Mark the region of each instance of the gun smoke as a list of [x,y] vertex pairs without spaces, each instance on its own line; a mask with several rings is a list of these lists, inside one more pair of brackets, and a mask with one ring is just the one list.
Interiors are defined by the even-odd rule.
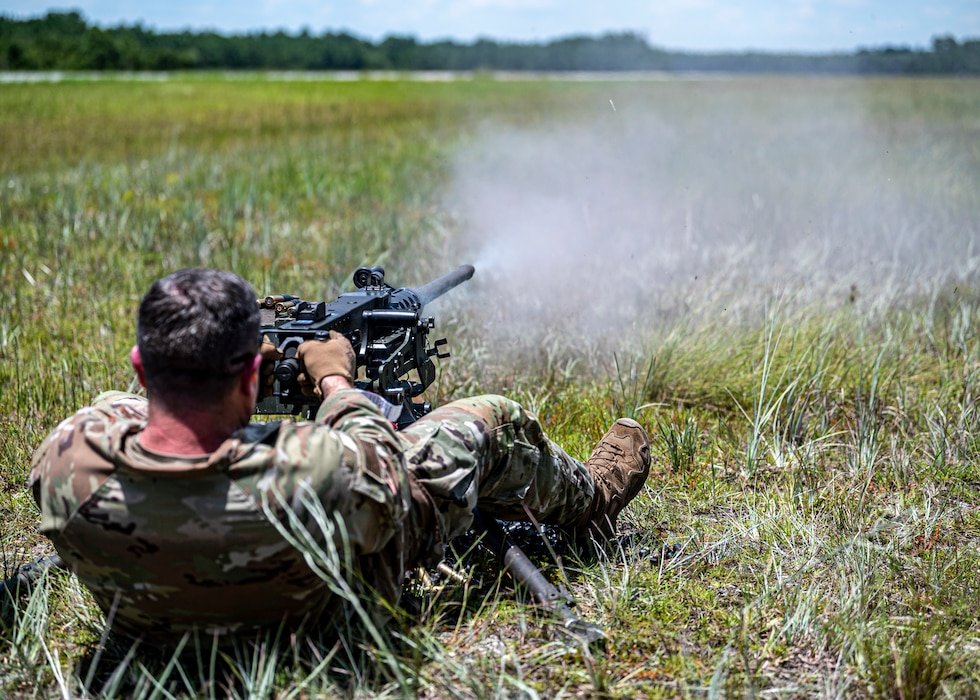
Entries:
[[959,132],[918,113],[911,99],[899,114],[888,113],[858,80],[677,80],[623,85],[607,94],[584,93],[595,100],[555,124],[529,118],[526,125],[484,123],[455,161],[455,177],[448,201],[461,230],[460,255],[476,264],[475,285],[499,312],[487,320],[496,333],[537,341],[563,335],[572,346],[705,319],[739,322],[764,315],[770,302],[831,308],[856,303],[871,309],[948,280],[971,276],[977,264],[980,163]]

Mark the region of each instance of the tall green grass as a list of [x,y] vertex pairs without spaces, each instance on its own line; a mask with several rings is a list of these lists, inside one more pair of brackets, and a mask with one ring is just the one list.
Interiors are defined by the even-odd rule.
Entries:
[[[915,698],[972,696],[980,684],[976,598],[980,582],[979,412],[980,362],[976,260],[962,259],[956,268],[902,285],[890,278],[858,289],[853,300],[766,289],[763,280],[719,286],[733,312],[713,315],[711,298],[644,307],[627,335],[535,334],[527,347],[502,327],[518,309],[493,306],[501,291],[475,284],[433,309],[454,350],[429,398],[438,403],[479,391],[507,392],[536,411],[554,439],[583,459],[613,418],[631,414],[646,424],[653,440],[654,466],[648,485],[620,521],[638,540],[594,562],[567,556],[561,564],[584,615],[610,630],[605,653],[570,646],[551,634],[548,619],[515,603],[507,584],[485,570],[482,581],[416,587],[415,610],[381,631],[355,621],[343,637],[271,635],[222,654],[190,641],[181,655],[155,652],[104,637],[104,622],[74,578],[54,574],[4,623],[0,654],[0,691],[10,697],[864,697]],[[139,297],[154,278],[185,265],[231,268],[251,281],[260,294],[277,291],[329,298],[346,289],[354,267],[381,262],[396,285],[416,285],[450,269],[475,251],[444,197],[459,152],[475,144],[488,124],[532,129],[551,124],[588,124],[609,102],[643,104],[681,134],[684,124],[712,125],[709,110],[725,106],[727,121],[768,141],[732,140],[741,163],[757,159],[775,191],[792,194],[793,173],[774,174],[768,159],[795,148],[818,157],[791,116],[807,117],[812,140],[847,125],[857,92],[878,138],[916,144],[880,166],[902,191],[940,203],[938,229],[959,240],[977,235],[958,226],[979,208],[976,81],[739,80],[595,83],[464,81],[446,83],[245,79],[206,76],[155,82],[87,82],[0,86],[0,432],[0,548],[3,572],[51,550],[36,533],[37,515],[25,484],[32,451],[54,425],[101,390],[131,385],[127,358]],[[738,261],[763,265],[778,245],[774,232],[795,212],[775,206],[760,214],[758,247]],[[821,223],[850,231],[868,212],[839,211]],[[841,185],[822,174],[812,200],[834,199]],[[707,165],[664,161],[681,180]],[[717,175],[693,183],[707,198],[723,180]],[[663,557],[661,537],[678,549]]]

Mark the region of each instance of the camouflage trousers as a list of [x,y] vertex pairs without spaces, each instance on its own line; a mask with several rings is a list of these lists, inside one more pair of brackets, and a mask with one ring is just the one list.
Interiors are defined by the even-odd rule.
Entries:
[[585,465],[571,457],[545,435],[537,419],[516,402],[498,395],[485,395],[452,402],[433,411],[399,433],[406,446],[404,452],[407,467],[432,498],[442,534],[447,541],[467,531],[473,523],[473,509],[479,507],[481,513],[506,520],[536,520],[544,524],[571,525],[584,516],[593,500],[595,484]]

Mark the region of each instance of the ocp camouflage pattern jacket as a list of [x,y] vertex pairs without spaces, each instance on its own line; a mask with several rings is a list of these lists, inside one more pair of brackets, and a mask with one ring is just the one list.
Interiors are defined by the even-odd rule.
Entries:
[[[314,572],[306,557],[326,543],[358,564],[349,573],[369,572],[369,582],[355,582],[377,590],[382,600],[395,601],[406,568],[404,538],[411,497],[398,438],[389,422],[356,390],[339,390],[322,403],[314,422],[253,423],[237,432],[212,454],[193,457],[158,454],[143,448],[136,439],[146,422],[147,400],[135,395],[111,391],[60,424],[35,452],[29,481],[41,514],[41,529],[100,606],[114,631],[155,642],[172,642],[188,632],[223,636],[324,618],[338,604],[325,577]],[[310,546],[295,546],[296,537]]]

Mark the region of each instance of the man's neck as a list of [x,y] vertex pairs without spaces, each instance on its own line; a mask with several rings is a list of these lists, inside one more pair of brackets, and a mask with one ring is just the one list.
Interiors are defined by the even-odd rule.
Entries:
[[178,455],[199,455],[212,453],[240,427],[239,421],[228,419],[231,414],[218,408],[210,410],[193,410],[177,412],[157,406],[151,401],[147,425],[138,437],[140,444],[145,448],[159,453]]

